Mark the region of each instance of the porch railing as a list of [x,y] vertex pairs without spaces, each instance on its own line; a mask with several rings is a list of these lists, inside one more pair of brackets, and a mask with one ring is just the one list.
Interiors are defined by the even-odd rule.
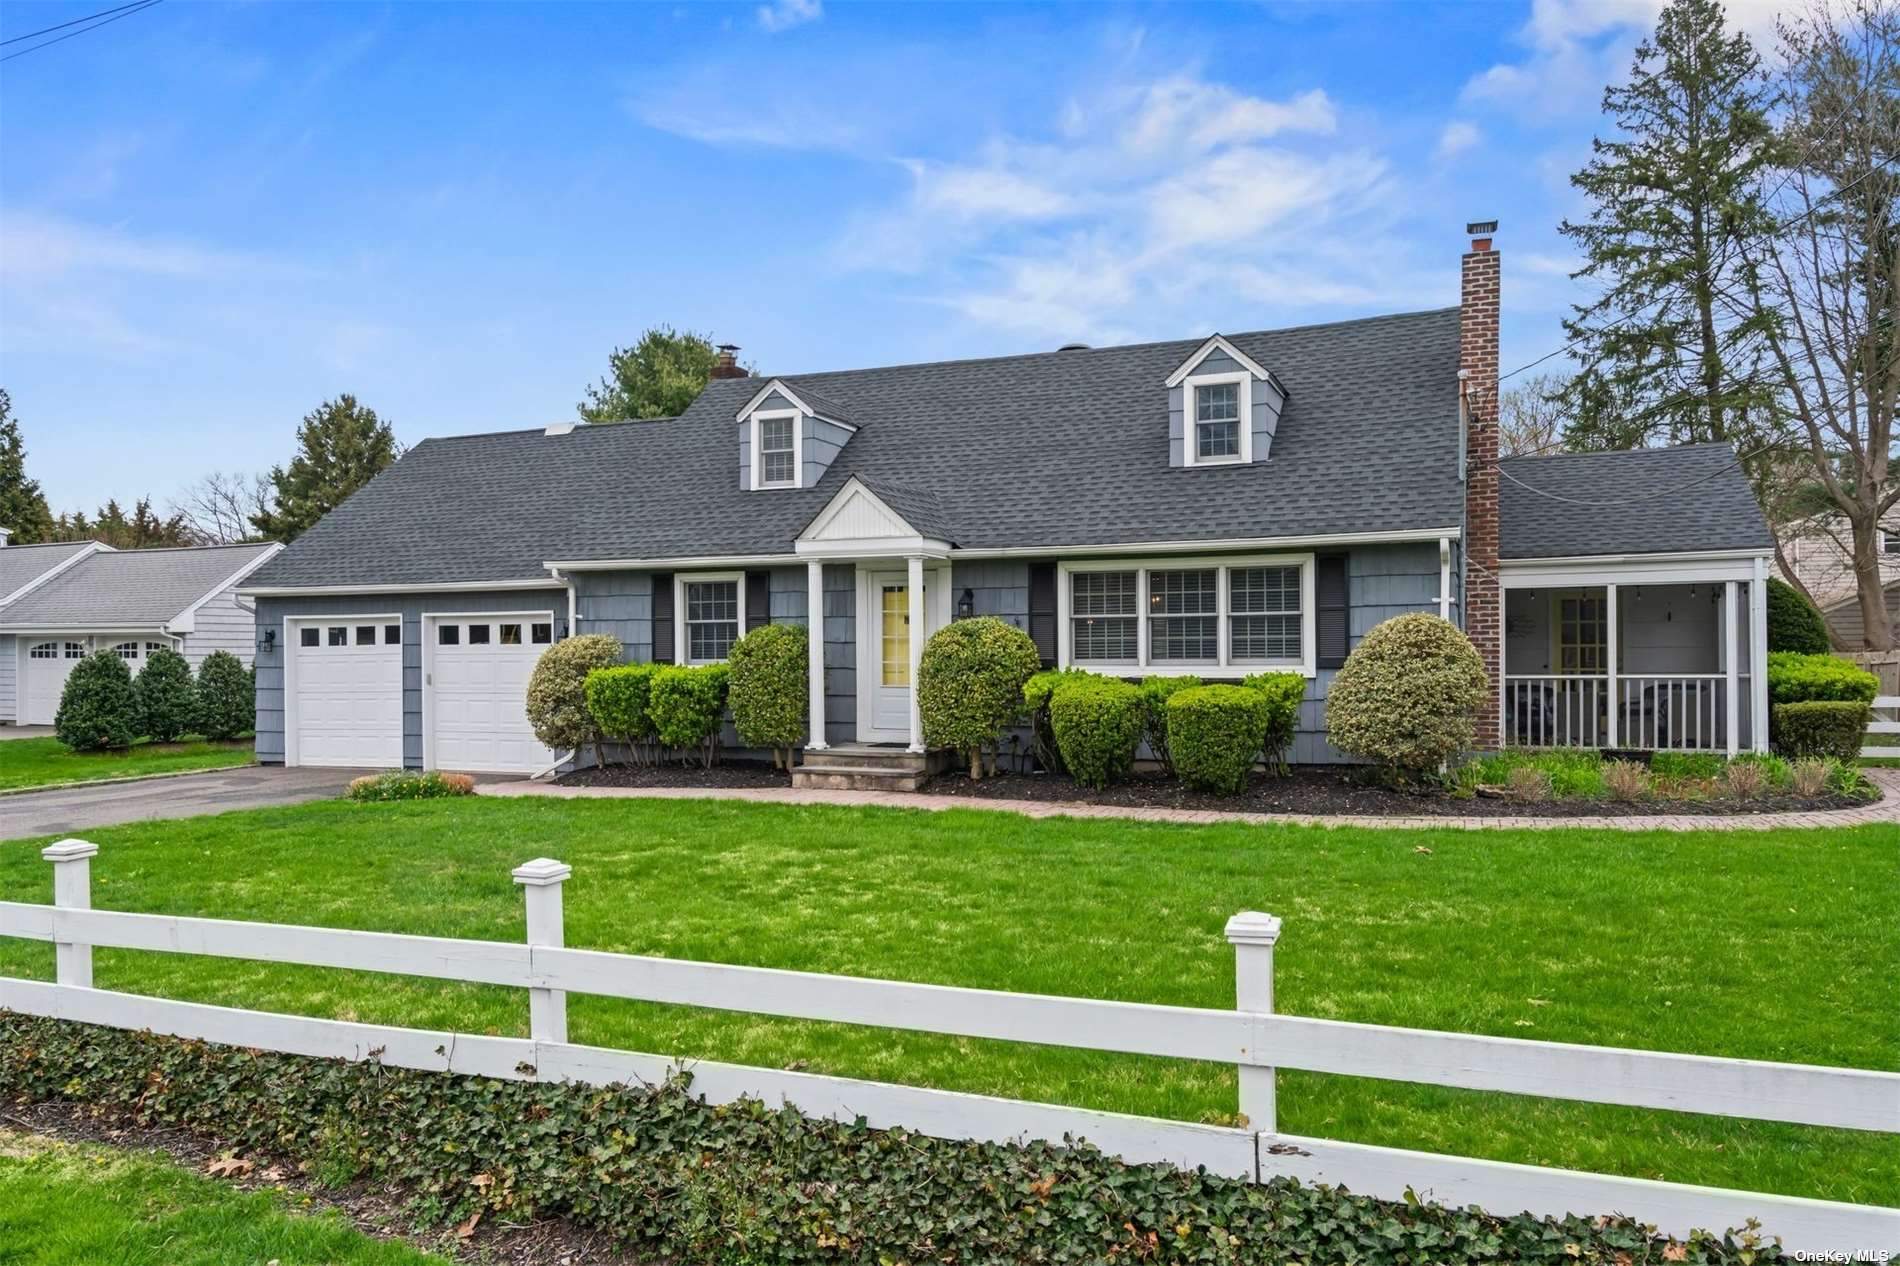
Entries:
[[[1506,675],[1503,720],[1507,744],[1526,747],[1709,751],[1728,749],[1727,676],[1719,674],[1620,674],[1613,680],[1607,675]],[[1743,674],[1737,685],[1745,701],[1747,676]]]

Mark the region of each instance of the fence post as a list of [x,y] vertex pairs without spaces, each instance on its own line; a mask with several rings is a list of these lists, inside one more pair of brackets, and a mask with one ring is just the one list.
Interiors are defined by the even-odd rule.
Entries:
[[[526,939],[529,946],[562,947],[564,942],[561,886],[571,874],[571,866],[548,858],[538,858],[523,864],[511,872],[515,882],[523,887],[526,911]],[[532,1040],[561,1043],[568,1041],[564,991],[530,987],[530,1027]]]
[[[1225,934],[1236,954],[1236,1008],[1242,1012],[1273,1013],[1273,953],[1283,923],[1279,917],[1251,911],[1236,914],[1226,923]],[[1242,1063],[1239,1067],[1239,1111],[1247,1120],[1249,1128],[1260,1133],[1276,1133],[1275,1068]]]
[[[66,909],[90,909],[89,859],[98,853],[97,845],[71,837],[42,849],[42,858],[54,865],[54,906]],[[91,988],[93,983],[92,948],[89,944],[56,940],[56,981],[58,985]]]

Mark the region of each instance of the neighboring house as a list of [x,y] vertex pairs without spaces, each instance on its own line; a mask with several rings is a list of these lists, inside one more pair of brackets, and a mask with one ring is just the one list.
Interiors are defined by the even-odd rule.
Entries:
[[[1851,537],[1844,519],[1831,513],[1803,520],[1779,528],[1783,556],[1791,570],[1823,612],[1836,645],[1855,651],[1864,646],[1862,617],[1858,604],[1858,584],[1852,562]],[[1886,589],[1889,614],[1900,623],[1900,557],[1900,523],[1886,524],[1877,543],[1881,581]]]
[[[1401,612],[1433,611],[1466,627],[1500,690],[1481,721],[1481,742],[1623,740],[1721,748],[1761,744],[1766,695],[1746,672],[1765,636],[1760,592],[1773,542],[1731,454],[1700,448],[1584,459],[1517,459],[1496,463],[1499,257],[1485,236],[1464,257],[1458,308],[1193,340],[769,378],[718,377],[679,419],[432,439],[419,444],[242,586],[259,610],[258,758],[270,762],[535,771],[567,755],[540,747],[523,717],[523,685],[545,646],[572,633],[612,633],[633,660],[717,661],[746,630],[769,621],[811,624],[812,753],[849,744],[923,749],[912,685],[927,634],[963,614],[998,615],[1031,633],[1045,661],[1132,676],[1168,672],[1221,680],[1277,668],[1309,679],[1293,759],[1340,760],[1325,738],[1324,695],[1353,645],[1374,625]],[[1641,506],[1605,509],[1588,502],[1634,492]],[[1500,583],[1512,604],[1507,663]]]
[[256,631],[252,610],[237,598],[235,586],[284,547],[276,543],[172,549],[116,550],[95,542],[11,546],[0,532],[0,677],[0,724],[47,725],[53,722],[68,675],[77,663],[93,650],[111,648],[136,672],[147,654],[161,646],[179,650],[195,668],[212,652],[223,649],[251,663]]

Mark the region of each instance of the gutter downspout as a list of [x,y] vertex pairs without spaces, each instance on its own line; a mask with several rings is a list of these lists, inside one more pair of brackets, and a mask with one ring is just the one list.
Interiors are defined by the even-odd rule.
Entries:
[[[578,634],[577,592],[570,576],[563,575],[560,569],[550,566],[548,571],[566,588],[568,595],[568,628],[570,637]],[[530,776],[530,781],[539,781],[547,778],[559,771],[562,766],[571,763],[578,754],[577,750],[570,750],[556,758],[552,764]]]

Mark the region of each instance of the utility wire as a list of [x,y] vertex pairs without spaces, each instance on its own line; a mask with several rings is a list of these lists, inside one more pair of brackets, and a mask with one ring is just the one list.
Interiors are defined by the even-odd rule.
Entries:
[[[92,15],[104,19],[59,36],[0,57],[0,63],[4,63],[100,28],[160,4],[164,0],[141,0],[141,2],[115,11],[105,11],[112,16]],[[91,19],[79,19],[80,23]]]
[[137,8],[148,0],[134,0],[128,4],[24,34],[0,40],[0,46],[11,44],[100,18],[128,9]]

